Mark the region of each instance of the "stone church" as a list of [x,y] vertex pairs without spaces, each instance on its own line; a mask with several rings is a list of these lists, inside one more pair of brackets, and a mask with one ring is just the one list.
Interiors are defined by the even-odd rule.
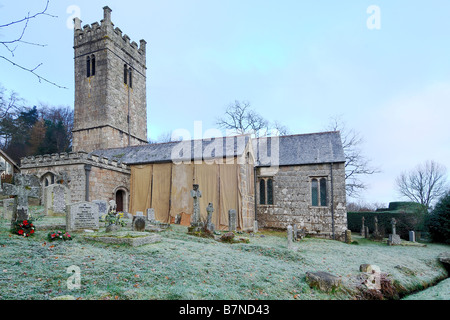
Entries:
[[118,210],[134,214],[154,208],[157,221],[173,223],[175,216],[182,215],[182,224],[188,225],[193,206],[190,190],[197,183],[202,193],[200,200],[201,216],[205,218],[207,204],[212,203],[214,208],[213,222],[218,230],[225,230],[228,226],[228,210],[233,209],[237,211],[237,228],[244,231],[252,231],[256,219],[260,228],[275,228],[284,229],[289,225],[295,224],[307,234],[320,237],[341,239],[347,227],[345,183],[345,159],[339,132],[326,132],[263,138],[253,138],[249,135],[153,144],[147,144],[146,64],[146,41],[140,40],[138,45],[111,22],[111,8],[105,6],[103,20],[81,27],[81,20],[75,17],[74,34],[75,98],[74,109],[73,152],[28,157],[21,159],[21,173],[36,174],[40,179],[42,187],[61,182],[58,177],[66,177],[64,182],[70,189],[72,202],[100,200],[116,200]]

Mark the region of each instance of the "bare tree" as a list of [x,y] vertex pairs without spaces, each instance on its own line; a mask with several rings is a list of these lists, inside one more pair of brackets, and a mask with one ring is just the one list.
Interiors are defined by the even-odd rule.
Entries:
[[447,184],[446,167],[434,161],[427,161],[424,163],[419,165],[414,169],[408,172],[403,172],[396,180],[396,185],[399,193],[412,201],[417,202],[429,208],[434,200],[436,200],[445,194],[447,190]]
[[20,27],[20,32],[14,36],[10,38],[0,40],[0,46],[8,52],[9,57],[8,57],[0,52],[0,58],[13,65],[14,66],[31,73],[38,78],[39,82],[43,81],[53,85],[60,88],[67,88],[59,85],[51,81],[37,73],[37,69],[43,64],[41,63],[33,67],[26,67],[20,63],[14,61],[14,54],[19,45],[23,44],[31,46],[45,47],[47,45],[43,44],[37,43],[24,40],[25,34],[31,20],[35,19],[41,16],[48,16],[54,18],[58,17],[53,15],[52,15],[47,12],[49,4],[49,0],[47,0],[44,9],[40,11],[33,14],[29,12],[21,19],[13,21],[0,25],[0,30],[8,30],[8,28]]
[[361,135],[353,129],[349,130],[339,116],[331,119],[330,124],[327,129],[333,131],[340,131],[346,162],[345,165],[345,170],[346,190],[347,196],[354,197],[360,196],[360,192],[367,189],[367,185],[360,179],[364,176],[381,172],[376,168],[371,166],[370,161],[363,154],[361,146],[364,141]]
[[256,137],[272,135],[283,135],[288,134],[289,131],[287,127],[277,122],[271,123],[251,108],[250,103],[246,101],[241,102],[237,100],[228,106],[225,112],[224,116],[217,118],[216,124],[221,128],[229,130],[235,134],[254,134]]

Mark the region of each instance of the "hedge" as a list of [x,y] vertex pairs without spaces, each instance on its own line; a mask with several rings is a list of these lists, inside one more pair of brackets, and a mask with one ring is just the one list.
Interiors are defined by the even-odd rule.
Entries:
[[362,225],[362,217],[366,218],[365,219],[364,225],[368,227],[370,233],[374,233],[374,218],[377,217],[378,221],[378,231],[386,236],[392,232],[392,227],[391,222],[392,218],[396,218],[396,232],[402,239],[409,240],[409,231],[424,231],[423,222],[424,224],[424,214],[417,212],[413,213],[382,211],[377,212],[348,212],[347,215],[348,228],[353,232],[360,232]]

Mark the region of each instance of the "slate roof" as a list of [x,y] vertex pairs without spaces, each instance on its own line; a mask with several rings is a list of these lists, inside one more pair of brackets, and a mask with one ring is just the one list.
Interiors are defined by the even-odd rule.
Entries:
[[[271,156],[270,152],[265,150],[275,150],[278,143],[279,155],[279,161],[278,165],[282,166],[289,165],[315,164],[324,163],[333,163],[346,162],[339,130],[331,132],[325,132],[284,136],[267,138],[271,142],[265,142],[263,138],[253,139],[252,143],[255,156],[257,159],[257,166],[271,166]],[[265,147],[266,143],[268,147]]]
[[[134,164],[157,163],[203,159],[211,159],[217,157],[233,157],[242,155],[250,139],[250,134],[230,137],[219,137],[210,139],[196,140],[191,140],[163,143],[152,144],[119,148],[106,149],[96,150],[90,153],[90,155],[102,156],[116,161],[125,163],[129,165]],[[220,154],[219,150],[223,152]]]
[[[209,159],[220,156],[235,157],[243,154],[250,139],[250,134],[231,137],[222,137],[210,139],[162,143],[109,149],[95,150],[90,154],[104,157],[131,165],[135,164],[158,163],[202,159]],[[327,132],[252,139],[253,152],[256,159],[256,166],[317,164],[322,163],[332,163],[345,162],[345,158],[339,131],[333,132]],[[221,147],[223,151],[222,155],[217,154]]]

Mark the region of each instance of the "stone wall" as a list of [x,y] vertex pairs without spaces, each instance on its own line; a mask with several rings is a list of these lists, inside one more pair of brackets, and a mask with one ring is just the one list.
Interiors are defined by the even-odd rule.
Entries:
[[[257,219],[260,227],[280,229],[285,229],[289,225],[297,224],[299,229],[305,229],[307,234],[319,237],[332,238],[332,207],[334,211],[334,219],[336,239],[342,240],[347,227],[346,208],[345,177],[345,168],[343,163],[333,164],[333,183],[331,183],[331,173],[330,164],[299,165],[297,166],[284,166],[280,167],[274,171],[273,168],[257,168],[257,178],[264,177],[273,177],[273,185],[274,205],[259,205],[259,180],[257,189]],[[311,179],[315,177],[325,177],[327,180],[327,195],[328,201],[326,207],[316,207],[312,206],[311,195]],[[333,202],[330,201],[331,197],[331,185],[333,185]]]
[[[56,176],[62,172],[66,172],[70,180],[68,186],[71,192],[71,202],[79,202],[89,200],[107,200],[113,198],[114,192],[118,187],[124,187],[128,188],[131,173],[129,167],[124,164],[95,156],[91,156],[84,152],[74,152],[70,153],[65,153],[22,158],[21,161],[21,169],[23,174],[36,174],[41,180],[42,186],[44,186],[43,178],[46,174],[50,173]],[[90,189],[86,190],[86,180],[88,176]],[[88,195],[89,199],[85,199]]]

